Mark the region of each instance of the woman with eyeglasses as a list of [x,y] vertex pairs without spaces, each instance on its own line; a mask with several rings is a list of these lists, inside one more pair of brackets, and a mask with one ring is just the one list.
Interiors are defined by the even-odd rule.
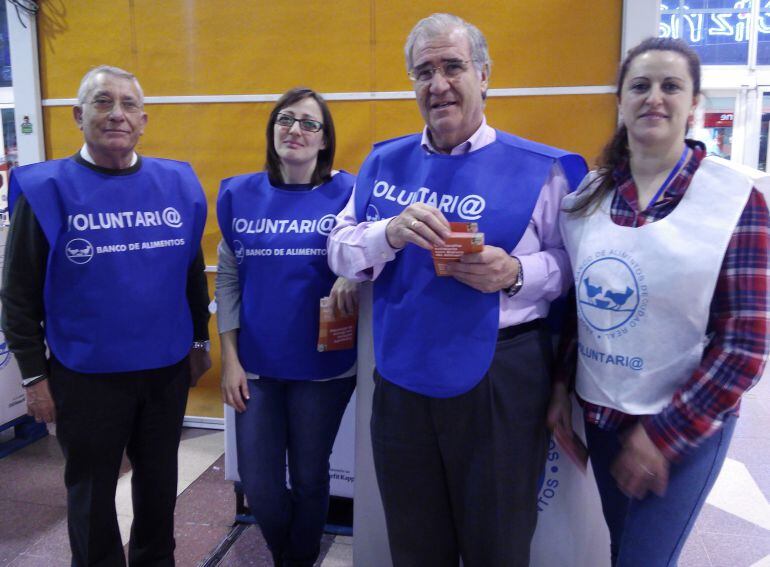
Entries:
[[[629,51],[620,68],[616,94],[622,123],[600,158],[598,170],[590,173],[575,193],[564,198],[561,228],[574,271],[578,327],[576,340],[567,341],[577,360],[576,393],[583,407],[588,448],[610,536],[613,567],[653,567],[674,565],[724,462],[736,422],[741,395],[761,378],[768,352],[770,265],[767,203],[756,187],[762,181],[724,160],[707,157],[704,144],[684,138],[700,94],[700,65],[696,53],[681,40],[652,37]],[[555,433],[572,434],[566,373],[562,373],[554,387],[548,420]]]
[[[319,300],[329,295],[338,312],[351,315],[357,307],[357,285],[334,275],[326,263],[326,240],[336,216],[350,198],[355,177],[332,169],[335,147],[334,124],[325,100],[311,89],[295,88],[284,94],[272,109],[267,126],[267,155],[265,171],[233,177],[222,181],[217,203],[217,215],[223,239],[220,244],[216,290],[219,329],[222,346],[222,393],[224,402],[236,410],[236,436],[239,473],[248,504],[261,529],[277,566],[312,566],[317,558],[329,501],[329,457],[344,412],[355,386],[355,349],[318,352]],[[285,484],[287,463],[291,488]]]

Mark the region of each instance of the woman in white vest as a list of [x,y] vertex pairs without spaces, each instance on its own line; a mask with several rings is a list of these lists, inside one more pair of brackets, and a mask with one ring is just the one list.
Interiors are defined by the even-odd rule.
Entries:
[[[564,199],[561,226],[574,271],[577,314],[577,337],[564,342],[577,358],[575,390],[585,413],[588,448],[610,533],[612,565],[648,567],[675,565],[686,539],[723,463],[734,428],[741,395],[760,378],[768,348],[768,209],[754,181],[722,159],[707,157],[703,144],[684,138],[700,92],[699,57],[681,40],[652,38],[631,49],[620,67],[617,94],[622,124],[600,158],[597,170],[588,174],[578,191]],[[570,430],[567,371],[562,367],[549,412],[549,426]]]
[[[217,202],[218,219],[222,235],[216,284],[218,324],[222,345],[222,391],[224,402],[236,409],[236,436],[239,474],[250,508],[260,527],[277,566],[312,566],[317,558],[329,501],[329,459],[340,422],[355,385],[355,349],[319,352],[319,301],[329,295],[340,313],[353,314],[357,301],[356,285],[331,273],[326,260],[326,239],[334,224],[334,218],[349,199],[354,182],[353,175],[332,169],[335,147],[334,125],[326,102],[311,89],[295,88],[282,95],[268,119],[266,171],[223,179]],[[291,488],[285,484],[287,463]]]

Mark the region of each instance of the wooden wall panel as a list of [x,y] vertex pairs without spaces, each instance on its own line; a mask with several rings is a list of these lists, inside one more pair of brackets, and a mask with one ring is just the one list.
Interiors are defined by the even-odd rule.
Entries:
[[464,0],[450,0],[442,3],[420,1],[376,2],[373,14],[375,32],[374,37],[375,90],[409,90],[411,86],[406,74],[403,46],[409,31],[419,19],[436,11],[454,13],[479,27],[487,39],[492,61],[491,88],[533,87],[612,84],[618,62],[621,31],[621,3],[616,0],[595,0],[591,2],[576,2],[569,0],[550,0],[546,2],[527,0],[487,0],[470,3]]
[[[125,67],[130,70],[136,63],[132,47],[132,37],[134,25],[130,1],[126,0],[94,3],[84,0],[48,0],[41,2],[38,20],[39,56],[40,62],[41,88],[43,98],[74,98],[81,78],[90,67],[106,63]],[[11,10],[10,15],[16,17]]]

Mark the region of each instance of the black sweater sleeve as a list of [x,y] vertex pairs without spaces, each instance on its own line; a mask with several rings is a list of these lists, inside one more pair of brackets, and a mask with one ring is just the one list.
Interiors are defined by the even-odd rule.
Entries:
[[208,324],[210,316],[208,308],[210,302],[202,248],[199,247],[196,257],[189,269],[187,279],[187,297],[192,317],[193,325],[193,335],[195,341],[209,340]]

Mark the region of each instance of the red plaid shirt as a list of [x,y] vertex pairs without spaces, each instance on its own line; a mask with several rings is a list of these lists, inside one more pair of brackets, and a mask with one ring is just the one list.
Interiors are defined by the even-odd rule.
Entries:
[[[606,430],[615,430],[640,420],[651,439],[669,460],[677,461],[719,429],[728,414],[737,410],[741,395],[760,379],[770,345],[768,334],[770,319],[768,284],[770,277],[770,219],[764,197],[755,187],[735,228],[724,257],[711,303],[707,334],[709,339],[699,366],[685,384],[677,390],[670,404],[656,415],[635,416],[581,400],[586,420]],[[617,186],[611,209],[612,220],[620,226],[637,227],[662,219],[674,209],[683,196],[706,153],[703,144],[687,141],[693,151],[690,158],[680,172],[671,182],[660,199],[642,212],[638,212],[637,190],[627,162],[613,173]],[[562,341],[555,380],[566,381],[574,374],[576,355],[576,320],[571,316]]]

